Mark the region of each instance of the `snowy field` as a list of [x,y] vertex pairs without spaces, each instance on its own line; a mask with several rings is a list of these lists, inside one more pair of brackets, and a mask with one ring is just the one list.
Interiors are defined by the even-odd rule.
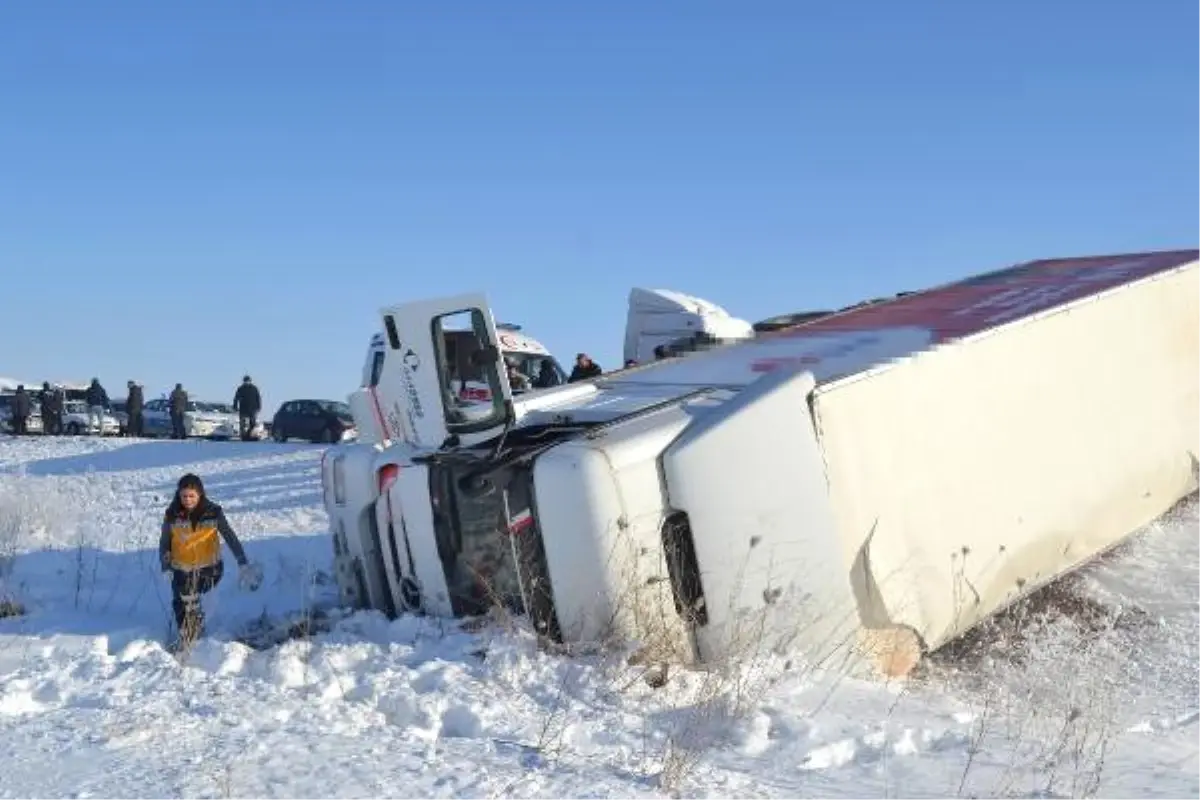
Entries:
[[[619,656],[572,659],[538,652],[521,626],[501,619],[471,631],[431,620],[359,614],[343,618],[328,632],[256,650],[234,639],[257,619],[300,615],[331,602],[330,548],[319,493],[320,448],[306,445],[0,438],[0,598],[24,605],[25,615],[0,620],[0,796],[360,797],[805,796],[1075,796],[1184,797],[1200,795],[1198,747],[1198,544],[1195,500],[1044,600],[1029,602],[935,659],[907,684],[872,684],[762,657],[725,673],[675,673],[657,690]],[[171,596],[156,561],[158,521],[181,473],[199,473],[267,575],[258,593],[241,592],[233,571],[206,603],[211,631],[182,665],[164,650]]]

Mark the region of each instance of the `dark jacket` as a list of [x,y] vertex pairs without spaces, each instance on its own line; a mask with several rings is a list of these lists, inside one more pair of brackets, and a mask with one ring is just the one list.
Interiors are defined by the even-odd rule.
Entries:
[[126,403],[126,414],[138,414],[142,412],[144,404],[144,397],[143,390],[141,386],[136,385],[129,388]]
[[31,414],[32,406],[31,399],[25,389],[21,388],[14,393],[12,404],[12,417],[20,419],[28,418]]
[[586,367],[576,363],[568,379],[568,383],[598,377],[602,374],[602,370],[598,363],[592,361]]
[[235,392],[233,407],[241,416],[249,416],[257,414],[261,409],[261,398],[258,388],[252,383],[242,383]]
[[538,374],[533,383],[536,388],[547,388],[557,385],[560,379],[560,377],[548,359],[542,363]]
[[109,404],[109,399],[107,394],[103,387],[97,382],[90,385],[86,392],[85,398],[87,405],[107,407]]
[[202,497],[197,507],[190,512],[185,511],[176,496],[165,511],[161,529],[159,548],[160,564],[164,570],[173,569],[172,552],[172,540],[180,530],[186,530],[192,533],[208,531],[217,533],[229,548],[238,564],[244,566],[247,562],[247,558],[239,539],[228,522],[220,505],[211,501],[206,497]]
[[54,393],[52,389],[44,387],[40,396],[40,409],[42,417],[46,419],[52,416],[55,410],[54,397]]
[[183,415],[186,412],[188,403],[188,395],[186,391],[182,389],[174,389],[170,396],[170,413]]

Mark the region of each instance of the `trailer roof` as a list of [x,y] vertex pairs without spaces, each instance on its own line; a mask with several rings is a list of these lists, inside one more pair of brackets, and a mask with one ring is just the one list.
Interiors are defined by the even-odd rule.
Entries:
[[858,331],[907,326],[923,327],[933,334],[932,344],[965,337],[1026,317],[1162,272],[1177,268],[1200,258],[1200,250],[1192,249],[1031,261],[872,304],[857,307],[770,335],[777,336],[804,336],[835,331]]
[[601,380],[620,394],[621,388],[645,384],[662,386],[713,385],[745,385],[770,370],[795,364],[811,370],[819,384],[827,384],[924,351],[945,342],[978,334],[1159,273],[1169,271],[1200,260],[1200,250],[1193,249],[1032,261],[886,300],[860,306],[790,328],[759,334],[755,339],[675,359],[668,359]]

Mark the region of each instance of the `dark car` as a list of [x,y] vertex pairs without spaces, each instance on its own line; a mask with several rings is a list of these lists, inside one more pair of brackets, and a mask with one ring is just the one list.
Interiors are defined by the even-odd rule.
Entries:
[[346,403],[326,400],[292,400],[282,404],[274,416],[270,427],[272,438],[278,442],[285,442],[292,438],[306,439],[315,443],[333,443],[351,437],[357,433],[354,420],[349,407]]

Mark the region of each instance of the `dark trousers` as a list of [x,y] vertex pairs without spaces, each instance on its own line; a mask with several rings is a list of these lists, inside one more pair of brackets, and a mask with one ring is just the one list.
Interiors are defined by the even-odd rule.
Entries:
[[252,432],[257,422],[257,413],[241,414],[239,417],[239,422],[240,434],[242,441],[250,441]]
[[172,439],[187,439],[184,424],[184,419],[182,413],[171,412]]
[[12,426],[14,435],[25,435],[27,432],[27,417],[18,417],[14,416],[12,419]]
[[129,412],[126,427],[126,435],[132,437],[139,437],[143,436],[143,418],[141,410],[134,412]]
[[174,569],[172,576],[172,606],[177,626],[181,637],[195,638],[204,631],[204,615],[201,603],[202,595],[216,587],[222,579],[224,570],[223,561],[191,572]]

